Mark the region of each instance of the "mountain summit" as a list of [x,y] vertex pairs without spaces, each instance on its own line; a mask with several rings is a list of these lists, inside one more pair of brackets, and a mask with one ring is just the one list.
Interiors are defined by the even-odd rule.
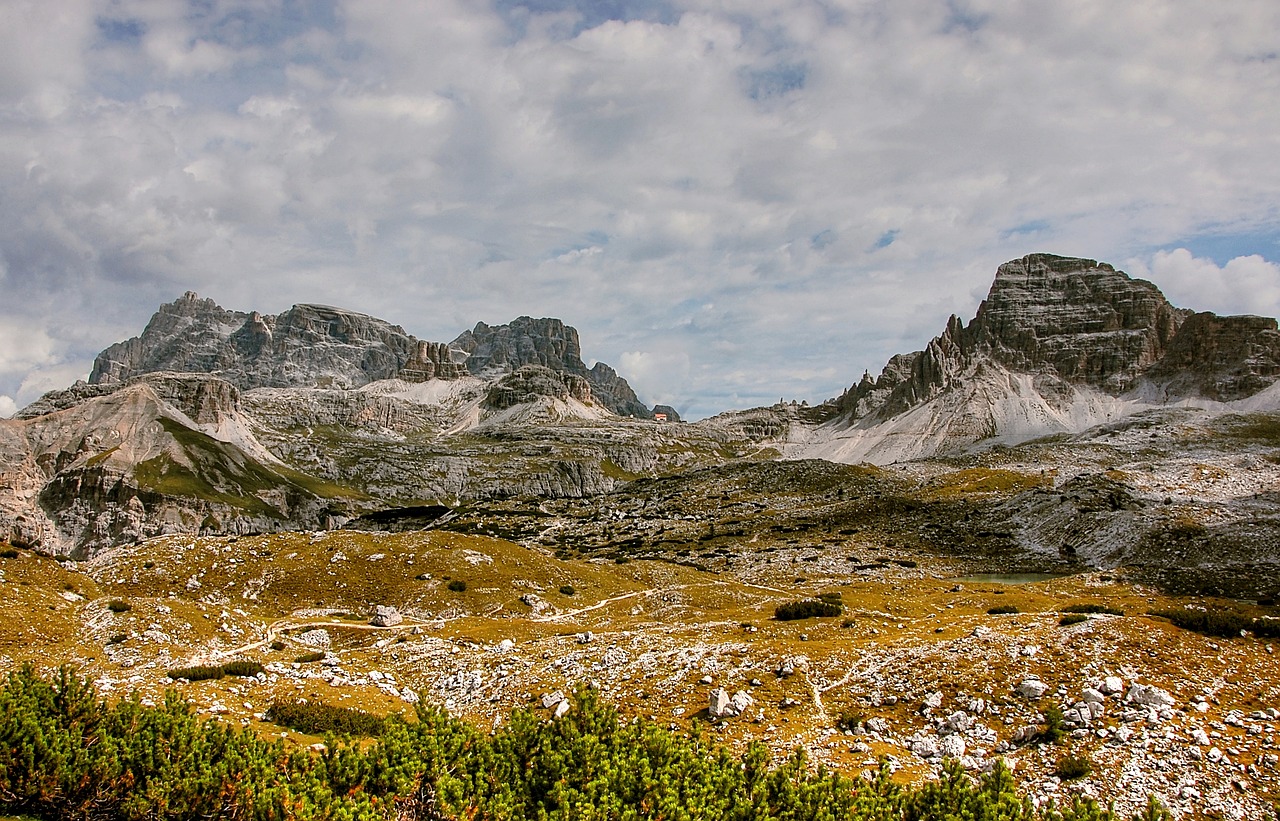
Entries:
[[389,378],[418,383],[436,380],[453,380],[469,374],[498,377],[527,365],[538,365],[587,380],[596,403],[619,415],[649,418],[650,412],[623,378],[603,362],[590,369],[582,362],[578,331],[557,319],[521,317],[507,325],[489,326],[481,322],[449,344],[420,341],[400,327],[367,315],[330,306],[299,304],[276,316],[226,310],[190,291],[178,300],[160,307],[140,336],[110,346],[98,355],[88,382],[93,385],[119,385],[143,374],[162,372],[201,373],[216,375],[241,389],[298,387],[352,389]]
[[1153,283],[1132,278],[1108,264],[1086,259],[1034,254],[1000,265],[988,295],[968,326],[953,314],[942,333],[920,351],[893,356],[876,379],[867,374],[834,402],[838,416],[804,453],[842,461],[894,462],[958,450],[979,442],[1015,442],[1051,433],[1072,432],[1156,405],[1238,402],[1256,396],[1280,379],[1280,336],[1275,319],[1249,316],[1222,317],[1173,307]]

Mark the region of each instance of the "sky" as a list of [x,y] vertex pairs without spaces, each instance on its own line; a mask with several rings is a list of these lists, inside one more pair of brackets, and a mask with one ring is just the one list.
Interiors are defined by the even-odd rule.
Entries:
[[580,330],[584,359],[613,365],[648,404],[669,403],[690,419],[790,399],[820,402],[940,333],[949,314],[971,319],[999,264],[1035,251],[1098,259],[1156,283],[1176,305],[1225,313],[1280,314],[1280,4],[1272,0],[1025,0],[315,0],[0,0],[0,417],[88,374],[97,351],[140,332],[157,307],[191,289],[229,309],[276,313],[303,301],[336,305],[391,320],[421,339],[447,342],[479,321],[497,325],[522,315],[559,317]]

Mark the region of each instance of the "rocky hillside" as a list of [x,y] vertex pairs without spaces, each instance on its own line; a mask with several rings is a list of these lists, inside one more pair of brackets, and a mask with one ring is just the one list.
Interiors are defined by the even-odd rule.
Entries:
[[577,330],[557,319],[535,319],[525,316],[501,326],[489,326],[482,322],[449,343],[452,348],[466,352],[465,367],[471,374],[479,376],[494,372],[510,372],[526,366],[535,365],[585,380],[595,401],[619,415],[651,419],[652,412],[638,398],[627,382],[609,366],[601,362],[588,369],[581,358],[581,348]]
[[968,326],[954,315],[924,350],[892,357],[877,379],[868,374],[832,403],[835,418],[795,452],[839,461],[889,463],[961,451],[978,443],[1017,442],[1052,433],[1074,432],[1154,407],[1176,404],[1205,406],[1272,407],[1277,403],[1264,393],[1280,378],[1280,332],[1275,319],[1246,316],[1222,317],[1173,307],[1154,285],[1092,260],[1036,254],[1001,265],[987,297]]
[[177,301],[161,306],[140,336],[110,346],[96,358],[89,385],[118,386],[139,375],[156,372],[213,373],[241,389],[297,387],[350,389],[390,378],[414,383],[457,379],[468,374],[494,379],[528,365],[536,365],[585,380],[591,388],[583,398],[619,415],[650,419],[651,413],[625,381],[603,362],[589,369],[583,362],[577,330],[557,319],[521,317],[507,325],[489,326],[481,322],[449,344],[418,340],[398,326],[358,313],[328,306],[301,304],[275,316],[226,310],[190,291]]

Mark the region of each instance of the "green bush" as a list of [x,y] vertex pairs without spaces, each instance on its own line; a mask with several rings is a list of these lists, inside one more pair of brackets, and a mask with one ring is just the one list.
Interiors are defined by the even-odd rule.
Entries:
[[576,594],[576,589],[571,585],[568,584],[560,586],[559,591],[562,594],[568,596],[572,596]]
[[862,711],[856,709],[850,708],[841,711],[836,720],[836,728],[842,730],[851,732],[856,731],[866,718]]
[[18,558],[20,554],[17,549],[11,547],[0,549],[0,558],[11,559]]
[[353,708],[338,707],[322,703],[312,703],[301,700],[274,701],[265,713],[266,721],[311,735],[331,734],[362,737],[375,737],[382,734],[384,719]]
[[1001,605],[987,609],[987,615],[1008,615],[1021,613],[1020,611],[1015,605]]
[[226,673],[221,665],[204,665],[170,669],[167,674],[170,679],[185,679],[189,681],[215,680],[223,678]]
[[263,665],[257,661],[237,660],[223,665],[223,671],[225,675],[241,677],[255,677],[259,674],[265,672]]
[[109,637],[107,644],[110,645],[118,645],[128,640],[128,634],[116,634]]
[[1153,611],[1150,615],[1166,618],[1180,628],[1209,636],[1223,638],[1238,638],[1243,631],[1248,631],[1260,638],[1280,638],[1280,620],[1258,619],[1238,611],[1225,609],[1221,610],[1182,610]]
[[1068,755],[1059,759],[1055,768],[1055,773],[1062,781],[1069,781],[1078,780],[1087,776],[1092,770],[1092,764],[1088,757],[1082,755],[1078,756]]
[[286,646],[284,642],[278,639],[272,641],[269,646],[272,651],[279,651],[284,650]]
[[1050,706],[1044,710],[1045,726],[1037,735],[1035,739],[1036,743],[1046,743],[1059,744],[1066,735],[1065,719],[1061,709],[1056,706]]
[[[726,821],[815,821],[819,819],[1006,819],[1016,821],[1122,821],[1112,811],[1075,794],[1058,806],[1038,810],[1025,801],[1007,767],[998,762],[993,771],[972,779],[956,761],[945,763],[938,779],[918,786],[894,783],[886,763],[865,783],[821,767],[811,768],[802,749],[778,764],[761,742],[736,755],[701,734],[696,723],[685,733],[642,719],[626,722],[591,690],[575,691],[570,712],[555,722],[521,709],[487,733],[422,702],[413,721],[295,702],[272,704],[273,720],[353,737],[377,729],[377,740],[329,738],[323,754],[287,748],[281,739],[266,740],[248,729],[198,717],[190,703],[170,689],[159,707],[144,706],[138,696],[110,703],[66,667],[47,680],[28,666],[8,674],[0,693],[0,812],[37,818],[170,819],[222,818],[261,821],[371,821],[393,817],[501,819],[634,819],[714,818]],[[1168,821],[1168,813],[1152,800],[1142,821]]]
[[299,663],[312,663],[321,661],[326,657],[326,653],[323,651],[315,651],[302,654],[295,659]]
[[1069,613],[1061,617],[1059,623],[1060,626],[1068,626],[1085,622],[1089,620],[1088,616],[1082,613]]
[[447,585],[447,589],[453,592],[464,592],[467,588],[466,582],[462,580],[450,580]]
[[122,613],[131,610],[131,604],[125,601],[117,599],[113,599],[107,603],[108,610],[114,613]]
[[1089,603],[1087,604],[1077,604],[1064,607],[1060,612],[1068,614],[1105,614],[1119,616],[1125,616],[1124,611],[1119,609],[1095,603]]
[[843,615],[843,605],[818,599],[788,602],[778,605],[775,611],[775,619],[782,621],[795,620],[818,617],[831,617]]

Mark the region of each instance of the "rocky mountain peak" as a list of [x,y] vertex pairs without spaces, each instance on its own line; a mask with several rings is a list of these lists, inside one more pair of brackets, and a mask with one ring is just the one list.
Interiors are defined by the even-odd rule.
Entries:
[[[1280,332],[1275,319],[1200,314],[1172,306],[1155,285],[1090,259],[1034,254],[1000,265],[988,294],[968,326],[954,315],[922,351],[893,356],[874,380],[868,373],[834,402],[843,423],[859,431],[856,442],[848,436],[836,446],[839,459],[890,461],[923,456],[989,439],[1014,441],[1048,433],[1079,429],[1134,407],[1174,401],[1230,401],[1252,396],[1280,379]],[[832,448],[824,445],[815,452],[826,454]]]
[[1114,395],[1130,389],[1144,371],[1161,358],[1189,312],[1172,307],[1153,283],[1131,278],[1104,262],[1042,254],[1034,254],[1000,265],[988,295],[966,333],[959,333],[954,316],[946,331],[966,350],[982,350],[1012,370],[1031,372],[1047,370],[1071,382],[1090,384]]
[[650,418],[651,412],[638,398],[627,382],[605,363],[598,363],[589,369],[582,360],[578,330],[557,319],[522,316],[505,325],[491,326],[481,322],[455,339],[450,345],[469,354],[465,362],[466,370],[475,375],[510,372],[529,365],[536,365],[561,373],[580,377],[586,380],[597,403],[620,415]]

